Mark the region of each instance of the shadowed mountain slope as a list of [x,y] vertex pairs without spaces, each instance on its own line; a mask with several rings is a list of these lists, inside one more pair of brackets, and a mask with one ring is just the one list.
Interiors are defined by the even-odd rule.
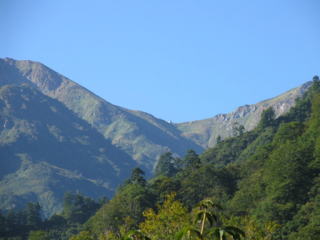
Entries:
[[52,214],[61,208],[63,194],[67,191],[79,191],[91,197],[111,196],[116,187],[129,176],[130,171],[136,164],[132,158],[121,150],[114,146],[86,122],[81,119],[59,102],[42,94],[37,90],[27,85],[7,85],[0,88],[0,180],[0,209],[6,209],[20,207],[28,201],[39,201],[46,214]]

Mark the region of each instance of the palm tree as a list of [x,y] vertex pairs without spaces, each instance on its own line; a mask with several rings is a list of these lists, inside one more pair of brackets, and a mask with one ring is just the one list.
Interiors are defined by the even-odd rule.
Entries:
[[212,200],[208,199],[204,199],[198,204],[198,208],[196,211],[196,221],[199,221],[200,219],[201,223],[200,234],[203,235],[204,231],[205,223],[208,221],[211,227],[212,225],[213,227],[214,222],[217,223],[218,221],[218,217],[217,215],[213,213],[214,209],[222,210],[221,206],[213,202]]
[[175,239],[176,240],[203,240],[203,236],[200,233],[200,231],[191,226],[188,226],[178,233],[176,234]]
[[[200,231],[193,229],[190,230],[193,231],[186,235],[189,236],[194,236],[197,238],[186,238],[189,239],[207,239],[222,240],[226,240],[228,235],[234,240],[241,240],[241,237],[245,237],[245,233],[240,229],[236,227],[232,226],[224,226],[223,222],[214,211],[223,209],[220,205],[209,199],[204,199],[198,204],[198,208],[196,212],[196,219],[201,222]],[[206,222],[209,222],[211,229],[204,234],[204,230]]]
[[212,235],[213,239],[216,240],[225,240],[228,238],[225,236],[229,235],[231,236],[233,240],[241,240],[241,236],[244,237],[245,237],[245,233],[240,229],[236,227],[230,226],[217,226],[219,227],[214,227],[209,233],[209,235]]
[[223,227],[224,226],[220,226],[218,227],[214,227],[209,230],[205,235],[201,234],[197,229],[190,227],[189,227],[179,234],[177,235],[176,240],[203,240],[207,239],[220,240],[226,240],[228,234],[234,240],[241,240],[241,237],[245,237],[245,233],[240,229],[236,227],[231,226],[227,226]]

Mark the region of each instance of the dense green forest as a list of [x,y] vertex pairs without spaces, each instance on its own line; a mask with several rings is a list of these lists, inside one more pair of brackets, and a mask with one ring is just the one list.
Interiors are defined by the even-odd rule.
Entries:
[[77,194],[66,194],[63,212],[46,220],[41,220],[40,205],[30,203],[24,211],[3,213],[0,217],[0,233],[3,239],[28,239],[32,240],[43,239],[97,240],[136,239],[166,240],[181,239],[220,239],[277,240],[309,240],[320,239],[320,84],[319,77],[315,76],[312,85],[308,91],[286,115],[276,118],[274,111],[270,108],[263,112],[260,123],[253,131],[244,132],[242,126],[234,126],[234,137],[226,139],[218,138],[216,146],[199,155],[190,149],[183,158],[179,158],[168,152],[161,156],[155,169],[155,177],[147,181],[142,170],[138,168],[133,169],[130,178],[119,187],[116,194],[110,201],[102,200],[98,202]]

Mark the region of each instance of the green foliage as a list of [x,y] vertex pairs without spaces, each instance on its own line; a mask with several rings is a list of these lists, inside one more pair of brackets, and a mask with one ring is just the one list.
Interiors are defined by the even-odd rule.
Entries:
[[259,128],[263,129],[267,127],[272,126],[275,124],[275,113],[273,109],[273,108],[270,107],[268,108],[262,112],[261,117],[261,119],[259,123],[258,128]]
[[[314,186],[314,182],[320,170],[317,156],[319,129],[319,105],[320,101],[318,88],[313,86],[303,99],[298,100],[296,107],[291,110],[287,115],[277,121],[279,125],[273,124],[273,127],[277,128],[270,145],[260,146],[256,154],[246,160],[245,165],[242,165],[243,177],[239,184],[239,188],[231,202],[231,207],[240,212],[250,213],[261,224],[270,221],[275,222],[282,225],[277,234],[278,239],[312,239],[315,232],[307,230],[303,233],[303,229],[308,229],[306,222],[309,222],[313,214],[307,213],[308,209],[315,203],[310,196],[311,186]],[[316,225],[311,225],[311,229],[316,231]]]
[[177,159],[172,156],[172,153],[168,152],[166,152],[160,156],[157,162],[157,164],[154,171],[154,175],[157,176],[166,176],[171,177],[175,175],[177,173],[178,169],[177,163]]
[[100,206],[100,204],[99,204],[90,198],[83,196],[79,194],[74,194],[66,192],[64,197],[63,210],[62,214],[65,219],[70,223],[81,224],[88,220],[90,216],[91,216],[97,211]]
[[224,240],[222,239],[227,239],[228,236],[232,237],[233,240],[241,240],[243,236],[244,237],[245,237],[245,233],[241,230],[238,228],[231,226],[218,226],[220,227],[215,227],[212,231],[212,235],[214,239],[219,239]]
[[169,194],[163,204],[159,206],[156,213],[153,209],[149,209],[143,212],[145,219],[140,225],[141,232],[143,232],[153,240],[163,239],[164,240],[169,240],[173,239],[175,235],[189,224],[190,220],[187,211],[179,201],[174,200],[176,194]]
[[128,233],[126,238],[124,239],[129,240],[150,240],[150,238],[148,237],[143,233],[139,230],[133,230]]
[[80,223],[88,220],[88,218],[102,205],[89,198],[82,196],[79,194],[66,194],[63,215],[54,215],[48,219],[43,220],[41,217],[42,214],[41,209],[38,203],[28,203],[25,208],[19,211],[10,211],[5,214],[0,214],[0,236],[2,236],[6,239],[11,239],[20,238],[24,240],[54,240],[58,239],[63,240],[68,240],[73,235],[77,234],[81,229]]
[[177,192],[180,188],[181,190],[181,182],[177,179],[164,176],[160,176],[156,178],[151,180],[150,183],[150,188],[153,192],[155,196],[158,196],[157,202],[159,203],[163,203],[164,200],[167,195],[173,192]]
[[218,134],[216,141],[217,144],[221,142],[222,142],[222,137],[219,135]]
[[190,226],[185,230],[183,235],[178,239],[201,239],[205,240],[210,239],[216,239],[218,240],[229,239],[229,235],[232,239],[236,240],[240,240],[245,236],[245,232],[239,228],[235,226],[231,225],[226,225],[225,219],[220,212],[223,210],[222,207],[210,199],[205,199],[199,202],[197,207],[192,211],[195,216],[195,225],[200,224],[199,231],[197,227]]
[[142,186],[145,186],[146,182],[145,178],[144,177],[145,174],[144,171],[139,168],[134,168],[132,171],[130,180],[128,181],[133,184],[138,184]]
[[118,232],[120,231],[120,226],[125,223],[125,218],[129,216],[132,221],[131,225],[136,226],[143,219],[142,213],[145,209],[153,206],[155,201],[153,193],[149,190],[147,186],[139,184],[134,184],[130,183],[122,187],[118,192],[115,197],[103,206],[85,225],[86,228],[90,229],[94,234],[98,235],[101,233],[109,231]]
[[294,217],[292,221],[287,225],[285,230],[289,233],[289,239],[292,240],[298,239],[299,240],[305,239],[308,240],[314,239],[314,236],[318,236],[320,232],[320,228],[319,224],[320,220],[320,175],[315,178],[313,187],[311,189],[308,194],[309,200],[300,208],[298,212]]
[[196,221],[199,221],[201,225],[200,234],[203,235],[204,233],[204,228],[207,222],[209,223],[209,227],[211,227],[215,224],[214,223],[218,222],[218,216],[214,213],[215,209],[221,210],[222,209],[221,206],[215,203],[210,199],[203,199],[198,205],[198,209],[197,209],[195,214],[196,216]]
[[25,214],[24,212],[26,218],[25,220],[26,225],[32,229],[36,229],[40,227],[42,223],[41,214],[41,208],[39,204],[40,203],[28,203],[25,210]]
[[257,133],[253,132],[248,132],[236,137],[226,139],[218,144],[213,148],[209,149],[203,153],[200,157],[203,163],[213,163],[217,166],[224,166],[230,163],[235,162],[242,152],[256,139],[257,135]]
[[69,240],[95,240],[95,239],[90,232],[86,231],[81,231],[80,233],[76,235],[71,237]]
[[[275,236],[280,227],[280,225],[275,223],[276,222],[268,222],[261,224],[258,221],[247,216],[232,216],[231,218],[227,219],[225,219],[225,221],[224,225],[227,226],[236,226],[236,228],[241,229],[242,232],[245,233],[245,239],[252,240],[271,240],[278,239]],[[240,235],[243,235],[240,233],[239,231]]]
[[45,231],[39,230],[37,231],[31,231],[29,234],[28,240],[50,240],[49,234]]
[[183,168],[188,168],[192,169],[199,168],[201,164],[201,161],[198,154],[193,150],[188,150],[183,160]]
[[281,144],[285,144],[287,142],[294,142],[297,138],[297,137],[301,136],[305,129],[303,128],[305,127],[303,123],[294,121],[286,123],[281,123],[273,139],[273,144],[276,146]]
[[177,177],[180,182],[180,188],[177,193],[179,198],[188,208],[192,208],[196,204],[203,199],[212,196],[216,196],[223,201],[227,200],[236,188],[235,180],[231,172],[227,169],[218,169],[213,166],[215,165],[204,165],[196,170],[191,171],[187,169],[179,174]]

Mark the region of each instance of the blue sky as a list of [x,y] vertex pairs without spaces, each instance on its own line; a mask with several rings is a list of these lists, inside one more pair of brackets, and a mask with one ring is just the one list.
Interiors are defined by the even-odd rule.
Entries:
[[277,95],[309,80],[316,74],[320,74],[320,0],[268,0],[263,1],[233,0],[220,1],[210,0],[144,0],[111,1],[103,0],[80,1],[76,0],[1,0],[0,5],[0,57],[9,57],[17,59],[28,59],[42,62],[51,68],[75,81],[114,104],[129,108],[148,112],[162,119],[180,122],[207,118],[219,113],[229,112],[241,105],[254,103]]

